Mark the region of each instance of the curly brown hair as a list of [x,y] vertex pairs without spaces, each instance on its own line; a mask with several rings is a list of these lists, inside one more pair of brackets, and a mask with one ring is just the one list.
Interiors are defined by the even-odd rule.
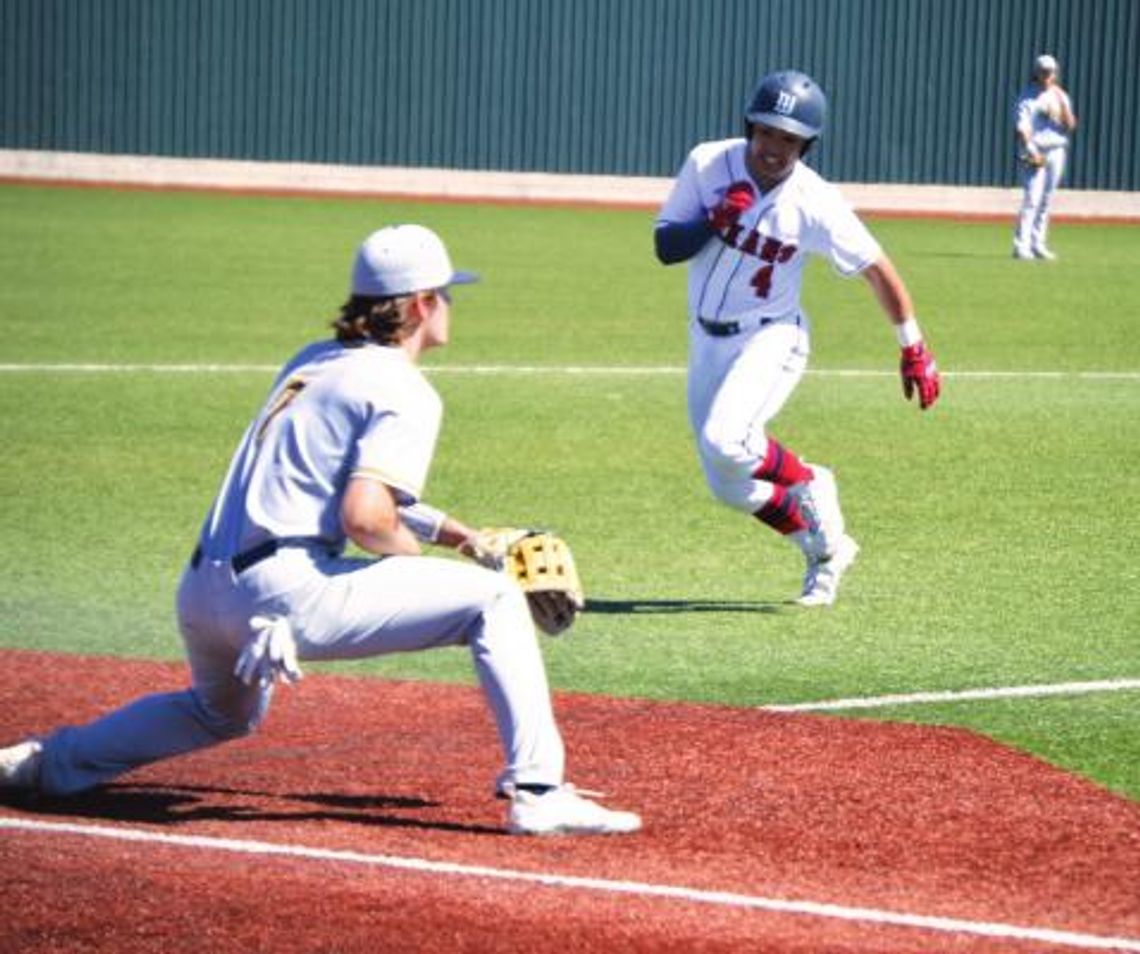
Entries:
[[352,295],[341,308],[339,316],[331,323],[337,340],[345,344],[359,344],[369,341],[382,345],[396,345],[407,335],[406,309],[402,306],[411,296],[383,297]]

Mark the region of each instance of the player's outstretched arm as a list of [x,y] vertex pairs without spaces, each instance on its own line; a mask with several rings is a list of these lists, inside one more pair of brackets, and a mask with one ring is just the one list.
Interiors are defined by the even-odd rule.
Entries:
[[510,546],[533,531],[519,528],[505,527],[475,528],[421,500],[413,504],[399,507],[399,513],[403,522],[418,540],[438,546],[452,549],[486,568],[498,571],[503,568]]
[[893,324],[899,325],[914,313],[913,302],[906,286],[890,258],[884,254],[864,270],[863,275],[871,287],[882,309]]
[[913,303],[907,288],[890,259],[884,255],[862,272],[872,288],[881,307],[893,325],[901,351],[900,372],[904,396],[909,400],[917,394],[921,409],[926,410],[938,400],[941,388],[937,365],[924,340],[922,332],[914,315]]

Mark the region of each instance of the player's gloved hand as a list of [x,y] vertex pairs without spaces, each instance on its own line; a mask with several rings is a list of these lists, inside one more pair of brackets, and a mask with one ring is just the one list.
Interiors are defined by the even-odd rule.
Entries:
[[924,410],[932,406],[940,395],[940,376],[933,356],[921,342],[901,348],[900,371],[904,395],[908,401],[917,392],[920,406]]
[[505,571],[524,593],[532,619],[537,627],[548,635],[557,636],[570,628],[586,605],[584,590],[572,553],[566,541],[552,533],[544,531],[531,531],[509,547],[505,563]]
[[528,535],[531,531],[523,529],[497,527],[480,529],[461,543],[457,548],[459,553],[486,568],[495,571],[501,571],[504,567],[507,554],[510,547],[519,540]]
[[748,182],[742,180],[732,183],[727,189],[718,205],[711,209],[709,215],[709,221],[715,231],[722,232],[737,222],[740,216],[754,205],[756,197],[754,187]]
[[291,626],[285,617],[277,616],[269,617],[257,615],[252,617],[249,622],[251,633],[234,669],[235,676],[247,686],[259,685],[266,688],[279,679],[291,684],[298,682],[303,675],[298,663],[295,642]]

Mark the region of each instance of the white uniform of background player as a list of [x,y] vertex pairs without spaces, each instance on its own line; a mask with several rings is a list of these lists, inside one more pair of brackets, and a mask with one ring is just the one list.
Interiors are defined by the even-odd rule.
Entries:
[[1058,64],[1053,56],[1044,53],[1035,60],[1031,81],[1019,93],[1014,109],[1014,122],[1019,148],[1019,171],[1023,193],[1014,236],[1013,257],[1020,259],[1042,258],[1051,260],[1056,257],[1047,244],[1051,202],[1065,172],[1070,136],[1077,124],[1069,95],[1058,83]]
[[[497,790],[511,798],[508,820],[512,832],[633,832],[641,822],[633,813],[608,811],[563,784],[564,748],[552,710],[544,666],[524,594],[506,574],[460,560],[420,555],[420,539],[461,548],[476,531],[421,502],[441,420],[441,399],[415,364],[421,351],[447,343],[450,325],[449,285],[476,280],[468,273],[455,273],[440,238],[422,226],[404,225],[377,230],[360,246],[354,265],[351,296],[336,324],[337,337],[305,347],[284,366],[233,457],[179,589],[176,609],[193,679],[186,691],[150,695],[84,726],[61,728],[45,739],[0,751],[0,782],[56,794],[81,791],[144,764],[244,735],[256,728],[268,710],[276,678],[299,679],[298,660],[343,660],[461,644],[469,647],[506,756]],[[383,558],[344,556],[348,541]]]
[[746,112],[747,138],[701,143],[690,152],[658,216],[655,232],[656,252],[665,264],[688,260],[689,359],[687,392],[690,421],[707,483],[718,500],[755,517],[796,542],[808,563],[799,602],[807,606],[833,603],[841,577],[859,550],[846,530],[833,474],[823,466],[808,464],[768,435],[769,425],[800,381],[810,351],[810,327],[800,299],[803,273],[808,255],[824,256],[841,275],[864,274],[896,329],[903,350],[902,373],[907,397],[916,389],[924,410],[938,397],[939,381],[935,364],[923,344],[906,289],[887,256],[836,189],[799,160],[823,129],[826,105],[823,93],[810,77],[795,71],[779,71],[763,78]]

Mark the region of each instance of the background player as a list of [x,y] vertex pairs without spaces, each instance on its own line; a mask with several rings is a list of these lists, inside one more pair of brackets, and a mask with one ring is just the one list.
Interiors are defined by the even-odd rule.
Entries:
[[1036,58],[1030,81],[1019,94],[1014,109],[1014,121],[1019,150],[1018,158],[1023,195],[1014,235],[1013,257],[1019,259],[1056,259],[1047,245],[1051,201],[1061,181],[1065,169],[1070,135],[1077,125],[1070,98],[1058,81],[1059,65],[1053,56],[1044,54]]
[[801,161],[824,127],[827,100],[819,86],[802,72],[780,70],[762,78],[745,112],[746,137],[701,143],[690,151],[658,216],[655,229],[656,256],[665,264],[688,261],[689,361],[687,390],[689,415],[705,477],[714,495],[727,505],[746,512],[794,541],[805,555],[806,569],[799,603],[810,607],[834,602],[842,576],[855,558],[859,547],[846,531],[834,477],[827,468],[806,462],[767,434],[767,429],[800,380],[809,356],[810,328],[800,300],[803,271],[808,254],[826,257],[841,275],[863,274],[893,325],[902,351],[901,372],[905,397],[917,393],[921,408],[928,409],[939,396],[940,380],[933,358],[924,344],[907,289],[890,260],[838,192]]
[[[626,833],[641,827],[637,814],[607,810],[563,784],[564,748],[552,711],[544,666],[524,594],[508,576],[461,560],[421,556],[420,539],[469,550],[475,531],[420,501],[441,421],[441,399],[415,365],[421,352],[447,343],[450,331],[450,284],[474,281],[474,275],[455,272],[441,239],[421,225],[402,225],[377,230],[362,243],[354,261],[351,296],[334,325],[335,338],[306,346],[285,365],[235,453],[180,584],[176,608],[193,680],[187,691],[149,695],[89,723],[0,750],[0,787],[32,789],[51,794],[77,793],[157,759],[183,754],[251,733],[265,717],[277,679],[299,679],[298,660],[348,659],[467,644],[497,726],[506,761],[497,791],[509,797],[508,826],[515,833]],[[351,558],[341,555],[348,541],[385,559]]]

